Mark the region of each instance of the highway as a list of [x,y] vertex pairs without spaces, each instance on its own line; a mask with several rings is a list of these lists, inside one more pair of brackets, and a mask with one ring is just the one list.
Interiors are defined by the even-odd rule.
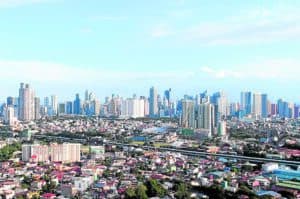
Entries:
[[[200,151],[193,151],[184,149],[176,148],[159,147],[149,146],[139,146],[131,144],[128,144],[110,141],[107,141],[103,144],[110,145],[115,145],[119,146],[124,147],[124,146],[129,147],[141,148],[145,150],[164,151],[175,152],[180,153],[184,155],[198,157],[205,157],[209,156],[216,157],[221,157],[229,159],[243,160],[255,163],[266,163],[270,162],[282,164],[290,166],[300,166],[300,161],[293,161],[277,159],[263,158],[252,157],[239,155],[235,155],[219,153],[212,153]],[[64,141],[69,141],[83,143],[87,141],[87,139],[79,139],[69,138],[54,136],[38,135],[33,136],[38,139],[41,138],[45,138]]]
[[195,151],[172,148],[161,147],[145,146],[138,146],[130,144],[126,144],[122,143],[108,141],[105,144],[121,146],[132,147],[137,147],[146,150],[166,151],[180,153],[184,155],[190,156],[203,157],[211,156],[220,157],[231,159],[243,160],[256,163],[266,163],[270,162],[282,164],[290,166],[300,166],[300,161],[292,161],[276,159],[264,158],[250,157],[248,156],[234,155],[219,153],[214,153]]

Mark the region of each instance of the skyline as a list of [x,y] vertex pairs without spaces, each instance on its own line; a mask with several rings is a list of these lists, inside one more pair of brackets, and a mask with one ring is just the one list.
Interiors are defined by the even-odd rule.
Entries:
[[85,89],[93,91],[101,99],[114,93],[128,97],[135,93],[148,96],[149,88],[154,85],[160,93],[171,87],[178,98],[186,94],[193,95],[207,89],[211,93],[223,89],[232,101],[239,101],[239,91],[248,91],[267,93],[273,101],[281,98],[298,103],[300,98],[297,87],[300,82],[298,77],[300,73],[299,44],[300,22],[299,18],[300,2],[291,0],[266,2],[259,0],[247,2],[229,0],[225,2],[176,0],[155,1],[150,3],[137,1],[127,2],[118,1],[118,3],[91,0],[87,2],[64,0],[2,0],[0,4],[1,27],[5,30],[0,32],[2,40],[0,44],[0,68],[3,72],[1,77],[0,98],[3,102],[7,96],[17,96],[19,82],[29,82],[35,90],[38,96],[47,96],[54,94],[66,100],[78,93],[82,96]]
[[176,92],[174,92],[173,88],[162,89],[152,86],[148,88],[148,92],[144,95],[138,93],[134,93],[127,95],[123,96],[117,93],[110,93],[110,95],[102,96],[98,96],[96,92],[87,88],[83,91],[74,93],[66,98],[62,98],[54,93],[48,94],[44,96],[38,95],[33,85],[29,83],[25,82],[21,82],[18,87],[16,96],[12,95],[5,96],[2,102],[6,103],[7,99],[11,97],[15,98],[19,96],[19,91],[20,87],[28,85],[30,89],[32,89],[35,97],[37,97],[41,100],[44,101],[47,96],[48,100],[54,96],[57,102],[67,102],[75,100],[79,97],[83,101],[86,97],[86,93],[93,94],[96,98],[98,100],[102,103],[104,102],[106,97],[110,98],[114,95],[124,99],[128,99],[136,97],[138,98],[142,97],[151,98],[151,91],[154,87],[156,95],[160,96],[163,100],[166,91],[171,91],[171,99],[173,102],[178,101],[185,99],[185,96],[191,97],[196,100],[196,95],[200,95],[200,96],[204,93],[211,97],[218,93],[224,93],[229,103],[237,103],[241,104],[244,99],[241,95],[243,94],[250,93],[250,98],[253,98],[255,94],[263,95],[267,96],[268,101],[275,104],[280,100],[286,101],[291,103],[295,103],[295,105],[300,104],[299,102],[295,101],[290,101],[283,97],[276,98],[272,96],[265,92],[257,92],[250,90],[246,90],[238,91],[238,99],[232,101],[232,97],[227,92],[223,90],[219,90],[211,91],[207,89],[199,91],[193,94],[189,93],[185,93],[184,95],[180,96],[176,95]]

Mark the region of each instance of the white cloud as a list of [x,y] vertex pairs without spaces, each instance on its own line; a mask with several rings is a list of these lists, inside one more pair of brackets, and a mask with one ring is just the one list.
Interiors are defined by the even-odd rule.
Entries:
[[199,70],[203,73],[207,74],[212,77],[218,79],[228,79],[235,78],[233,79],[254,80],[268,80],[275,79],[273,80],[294,81],[299,81],[300,67],[300,60],[282,59],[278,59],[276,60],[267,60],[260,63],[255,63],[237,67],[234,67],[230,69],[219,69],[211,67],[203,67]]
[[20,82],[24,81],[45,83],[46,82],[56,82],[69,84],[77,84],[94,83],[100,80],[104,82],[115,81],[115,80],[122,81],[136,81],[169,79],[186,79],[194,75],[193,73],[189,72],[182,71],[162,72],[136,71],[122,71],[96,67],[91,68],[91,67],[84,68],[74,67],[62,64],[52,63],[37,61],[12,61],[0,60],[0,70],[5,71],[5,75],[1,79],[5,81],[15,81]]
[[203,67],[199,70],[202,72],[210,75],[218,79],[231,78],[241,78],[243,77],[243,73],[242,73],[238,71],[227,70],[221,69],[222,70],[211,68],[213,67]]
[[300,8],[278,6],[268,9],[264,8],[260,8],[249,10],[244,10],[231,16],[220,18],[214,21],[209,21],[194,23],[194,25],[186,25],[185,27],[171,27],[172,23],[162,26],[157,26],[153,31],[152,36],[160,37],[170,35],[170,30],[172,29],[172,35],[175,35],[174,39],[182,39],[186,42],[197,42],[201,45],[228,45],[251,44],[257,44],[282,41],[299,41],[300,29]]

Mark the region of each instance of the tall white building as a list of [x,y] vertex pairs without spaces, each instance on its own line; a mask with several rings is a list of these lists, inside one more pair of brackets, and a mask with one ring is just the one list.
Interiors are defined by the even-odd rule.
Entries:
[[144,114],[145,116],[149,116],[149,100],[146,98],[142,99],[144,100]]
[[30,121],[35,119],[35,114],[34,91],[29,85],[29,84],[24,85],[24,83],[22,83],[20,84],[19,95],[19,108],[18,112],[19,116],[19,120],[24,121]]
[[129,98],[127,99],[122,101],[121,110],[121,116],[126,117],[132,117],[134,118],[145,117],[145,100],[143,99]]
[[91,114],[96,116],[100,115],[100,101],[96,99],[92,99],[94,100],[90,101],[91,113]]
[[186,99],[182,100],[182,111],[181,122],[181,126],[185,128],[195,128],[195,104],[193,100],[189,100]]
[[259,93],[254,93],[253,96],[253,104],[252,108],[253,106],[252,112],[255,116],[260,117],[262,114],[262,95]]
[[153,87],[150,88],[149,104],[149,114],[151,117],[155,117],[158,116],[158,97],[157,90]]
[[51,103],[52,115],[57,115],[58,109],[58,103],[57,96],[56,95],[52,95],[51,98]]
[[198,110],[197,127],[200,129],[204,129],[208,130],[208,137],[211,137],[214,132],[215,122],[215,112],[214,105],[210,103],[203,103],[205,104],[200,104]]
[[35,117],[34,115],[35,119],[36,120],[40,119],[41,116],[40,111],[41,106],[40,105],[40,98],[36,97],[34,99],[34,103],[35,109],[34,107],[35,111]]
[[11,126],[14,125],[14,124],[16,120],[15,114],[14,113],[15,111],[13,106],[6,106],[4,110],[4,122],[9,125]]
[[219,112],[221,118],[224,117],[228,116],[229,114],[229,106],[226,94],[224,92],[220,92],[220,96],[217,101],[218,108],[218,112]]
[[225,136],[227,132],[226,125],[226,121],[220,121],[218,124],[218,136]]

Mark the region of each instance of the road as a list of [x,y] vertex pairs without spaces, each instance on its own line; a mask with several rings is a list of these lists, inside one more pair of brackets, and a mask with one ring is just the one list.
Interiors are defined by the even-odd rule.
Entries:
[[[300,166],[300,161],[292,161],[276,159],[264,158],[250,157],[248,156],[234,155],[219,153],[214,153],[195,151],[172,148],[161,147],[157,148],[152,146],[139,146],[139,148],[141,148],[145,150],[167,151],[180,153],[184,155],[200,157],[205,157],[210,156],[221,157],[231,159],[245,160],[246,161],[258,163],[266,163],[271,162],[288,165],[289,166]],[[136,145],[113,142],[110,141],[105,143],[106,144],[116,145],[118,146],[137,147]]]
[[[174,148],[161,147],[147,146],[137,146],[132,144],[128,144],[110,141],[105,142],[106,145],[113,145],[131,147],[138,147],[147,150],[164,151],[175,152],[190,156],[203,157],[211,156],[216,157],[221,157],[229,159],[243,160],[255,163],[266,163],[270,162],[282,164],[290,166],[300,166],[300,161],[293,161],[277,159],[263,158],[252,157],[239,155],[234,155],[219,153],[212,153],[197,151],[193,151],[184,149]],[[77,142],[82,143],[83,143],[87,141],[86,139],[81,139],[67,138],[54,136],[38,135],[33,136],[36,138],[48,138],[56,140]]]

